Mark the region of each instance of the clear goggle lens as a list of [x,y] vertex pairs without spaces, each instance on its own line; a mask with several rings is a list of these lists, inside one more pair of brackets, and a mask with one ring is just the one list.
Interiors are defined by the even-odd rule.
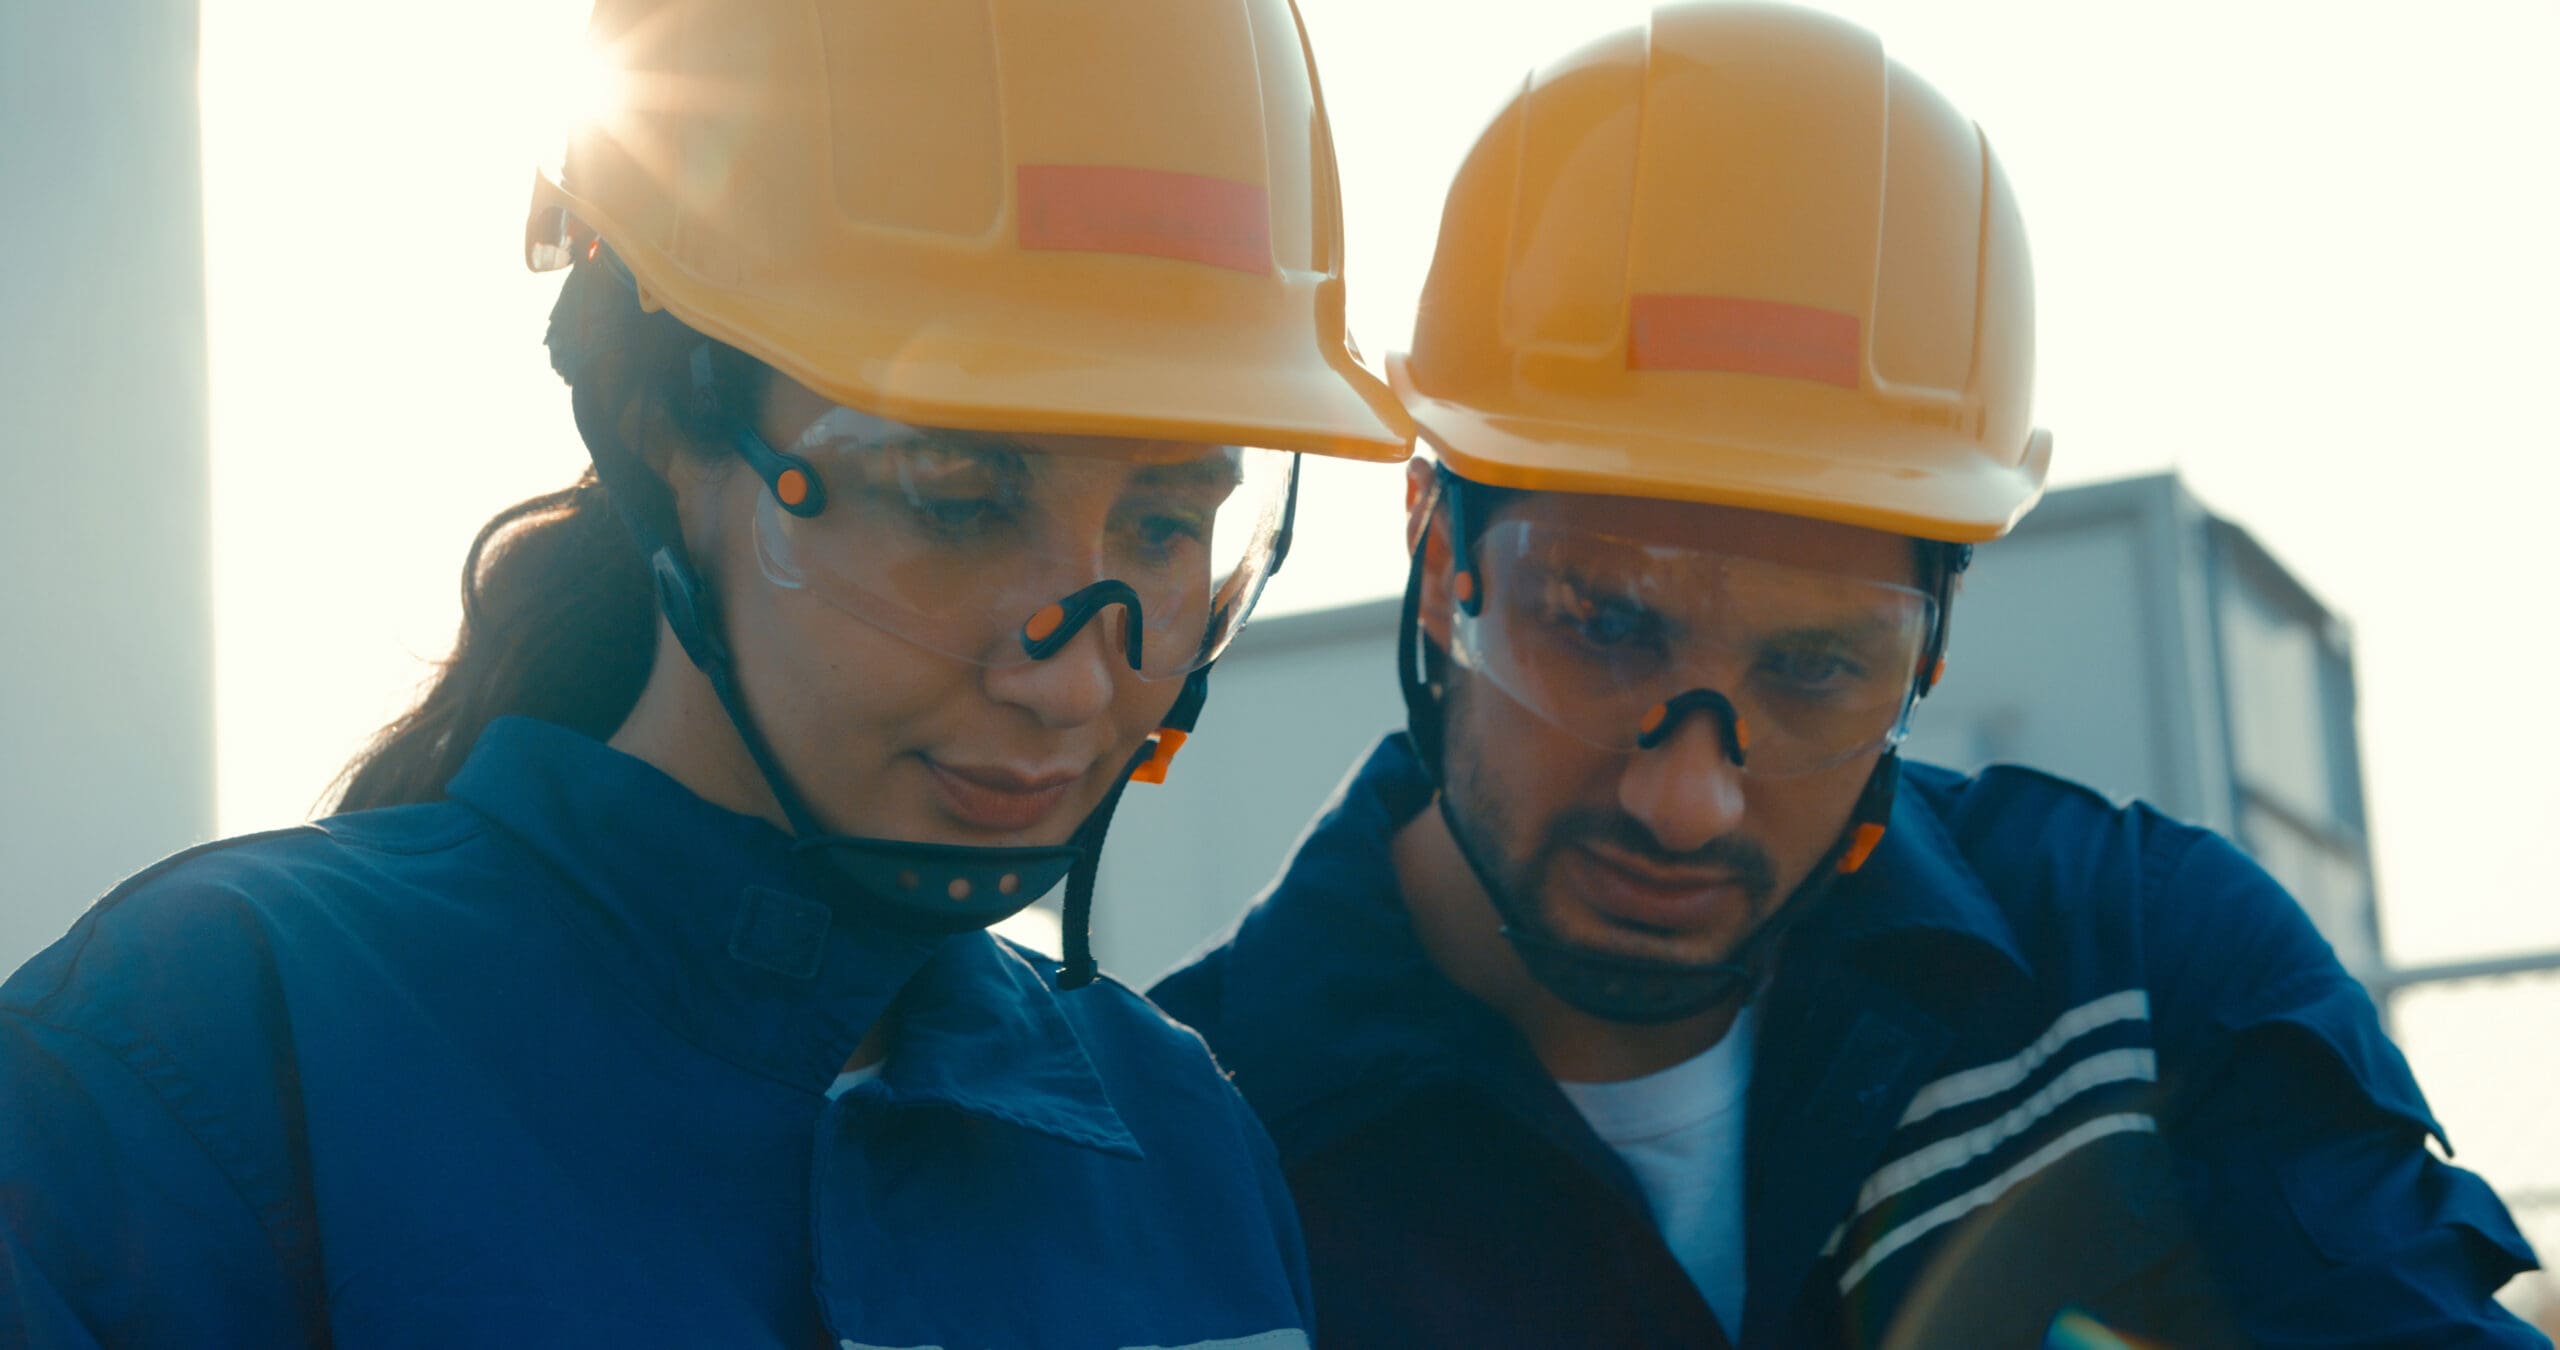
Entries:
[[1061,607],[1106,581],[1124,584],[1138,605],[1113,602],[1089,617],[1109,653],[1125,653],[1132,623],[1140,628],[1137,673],[1150,681],[1178,678],[1216,659],[1245,621],[1273,567],[1290,502],[1297,457],[1275,449],[1043,437],[1038,447],[1005,435],[911,427],[838,406],[818,417],[787,448],[819,481],[792,494],[816,504],[815,514],[799,514],[772,491],[758,494],[755,540],[765,576],[937,653],[989,667],[1038,660],[1040,642],[1070,618]]
[[1901,738],[1937,604],[1920,590],[1665,544],[1606,536],[1529,519],[1505,519],[1489,526],[1472,550],[1478,614],[1459,608],[1453,630],[1453,658],[1568,734],[1599,748],[1633,752],[1662,730],[1663,717],[1693,691],[1712,690],[1730,703],[1747,774],[1780,777],[1816,772]]

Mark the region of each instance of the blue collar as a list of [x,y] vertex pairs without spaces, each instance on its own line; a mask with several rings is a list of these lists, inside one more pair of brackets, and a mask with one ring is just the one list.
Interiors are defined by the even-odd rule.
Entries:
[[[1500,1016],[1449,982],[1429,960],[1407,917],[1390,853],[1392,836],[1432,801],[1434,786],[1401,732],[1382,742],[1321,815],[1270,895],[1241,920],[1228,952],[1216,1040],[1222,1060],[1265,1119],[1321,1132],[1366,1114],[1352,1100],[1430,1076],[1507,1079],[1536,1061]],[[1916,978],[1946,955],[1974,956],[2025,975],[2014,930],[1925,801],[1906,781],[1884,840],[1865,868],[1826,898],[1796,932],[1855,947],[1894,943],[1894,959],[1865,964]]]
[[1245,914],[1230,945],[1215,1043],[1224,1066],[1285,1147],[1355,1124],[1381,1101],[1434,1078],[1460,1077],[1494,1087],[1536,1064],[1514,1027],[1439,972],[1412,929],[1390,854],[1393,835],[1429,805],[1436,789],[1406,735],[1390,735],[1339,790],[1297,849],[1272,893]]
[[825,888],[802,871],[788,836],[768,823],[708,803],[652,766],[560,726],[512,716],[492,723],[447,791],[517,839],[567,883],[569,922],[669,1030],[700,1048],[759,1075],[816,1094],[825,1090],[869,1028],[896,1004],[890,1061],[877,1090],[893,1103],[937,1104],[1008,1122],[1083,1146],[1135,1156],[1140,1150],[1108,1097],[1048,975],[984,932],[938,939],[871,926],[825,901]]
[[1924,784],[1956,780],[1948,771],[1925,765],[1906,764],[1885,837],[1863,869],[1836,888],[1817,914],[1807,916],[1804,929],[1826,931],[1853,945],[1896,942],[1908,947],[1921,943],[1938,953],[1978,956],[2023,979],[2030,972],[2012,923],[1993,898],[1923,791]]

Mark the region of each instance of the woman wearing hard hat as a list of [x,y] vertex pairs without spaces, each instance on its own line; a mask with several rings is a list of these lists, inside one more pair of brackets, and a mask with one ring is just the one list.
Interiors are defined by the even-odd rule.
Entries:
[[[538,182],[527,245],[536,266],[569,268],[549,340],[595,475],[498,516],[472,550],[460,640],[430,691],[350,771],[345,815],[184,855],[122,886],[0,992],[0,1333],[10,1345],[1303,1345],[1307,1298],[1297,1231],[1268,1144],[1196,1040],[1093,971],[1084,930],[1099,845],[1127,780],[1159,780],[1205,698],[1207,673],[1288,547],[1298,452],[1393,461],[1408,448],[1406,422],[1347,346],[1330,142],[1303,37],[1287,1],[601,0],[592,27],[629,95]],[[982,931],[1063,882],[1068,898],[1064,971]]]

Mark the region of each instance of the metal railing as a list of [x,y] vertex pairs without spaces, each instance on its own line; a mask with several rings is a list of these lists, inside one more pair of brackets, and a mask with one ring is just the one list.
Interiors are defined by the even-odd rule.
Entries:
[[2416,966],[2395,966],[2365,973],[2361,980],[2374,994],[2378,1005],[2386,1006],[2391,995],[2416,986],[2538,973],[2560,970],[2560,949],[2490,958]]
[[[2409,1058],[2434,1111],[2458,1150],[2456,1161],[2490,1181],[2546,1262],[2560,1261],[2560,1076],[2550,1069],[2554,1046],[2560,1046],[2560,951],[2388,969],[2364,977],[2395,1039]],[[2547,1271],[2518,1278],[2501,1296],[2523,1316],[2560,1322],[2560,1279]]]

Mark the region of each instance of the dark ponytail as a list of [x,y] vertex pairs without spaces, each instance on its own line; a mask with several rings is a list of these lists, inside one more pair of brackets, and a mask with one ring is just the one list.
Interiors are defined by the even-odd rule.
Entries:
[[339,810],[357,810],[438,799],[483,729],[499,715],[522,714],[550,720],[600,738],[611,735],[632,709],[649,672],[657,631],[648,573],[602,487],[589,472],[570,488],[517,503],[481,527],[463,566],[463,616],[453,651],[441,664],[418,703],[382,729],[345,772]]
[[[510,506],[481,528],[463,562],[461,623],[452,653],[441,662],[416,705],[380,730],[340,775],[336,809],[348,811],[437,800],[488,724],[499,716],[526,715],[608,738],[630,714],[650,673],[659,626],[647,565],[605,487],[588,471],[572,486]],[[567,278],[547,336],[555,368],[571,385],[631,411],[623,422],[639,436],[671,442],[706,460],[726,455],[722,419],[754,416],[770,372],[761,362],[694,332],[666,311],[643,311],[627,274],[609,258],[582,262]]]

